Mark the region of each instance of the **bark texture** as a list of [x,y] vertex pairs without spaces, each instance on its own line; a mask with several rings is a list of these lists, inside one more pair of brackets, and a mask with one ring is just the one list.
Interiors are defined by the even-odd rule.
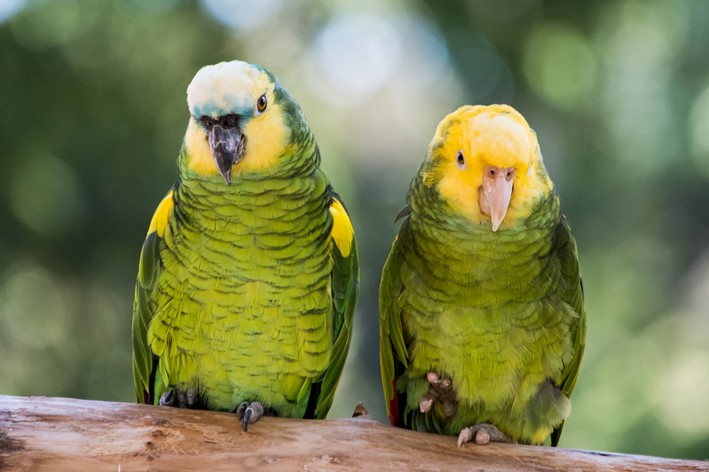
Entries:
[[382,425],[363,414],[354,418],[335,420],[296,420],[265,417],[250,427],[248,433],[243,433],[234,414],[120,403],[58,398],[0,396],[0,471],[196,471],[213,470],[302,471],[519,471],[608,471],[709,470],[709,462],[682,460],[547,447],[494,444],[483,446],[467,444],[458,449],[455,438],[402,430]]

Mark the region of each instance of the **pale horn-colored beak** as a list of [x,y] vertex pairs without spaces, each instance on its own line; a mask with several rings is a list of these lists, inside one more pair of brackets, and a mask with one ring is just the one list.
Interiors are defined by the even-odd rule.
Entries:
[[515,170],[513,167],[503,169],[493,166],[486,166],[484,170],[483,181],[479,191],[479,204],[481,211],[491,217],[492,227],[492,231],[496,232],[505,217],[509,207],[513,185]]

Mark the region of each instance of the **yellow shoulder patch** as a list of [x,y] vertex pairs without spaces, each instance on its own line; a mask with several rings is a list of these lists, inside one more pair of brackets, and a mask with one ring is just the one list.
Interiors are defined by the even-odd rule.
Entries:
[[340,201],[334,199],[329,209],[333,217],[333,223],[331,231],[331,236],[340,252],[344,257],[348,257],[350,253],[354,234],[354,230],[348,215]]
[[173,191],[170,191],[159,204],[154,214],[149,227],[148,234],[156,231],[159,237],[163,237],[164,231],[167,225],[170,212],[174,206]]

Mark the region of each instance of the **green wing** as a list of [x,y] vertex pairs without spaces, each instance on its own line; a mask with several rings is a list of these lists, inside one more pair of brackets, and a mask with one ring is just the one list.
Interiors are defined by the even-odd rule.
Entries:
[[351,339],[353,314],[359,291],[359,268],[356,241],[352,232],[348,216],[337,195],[333,195],[332,206],[340,209],[334,215],[333,225],[344,225],[350,230],[349,253],[345,256],[334,236],[331,255],[333,260],[332,279],[333,319],[333,331],[334,341],[330,364],[324,374],[321,380],[313,385],[311,389],[309,404],[305,414],[305,418],[325,418],[332,404],[337,386],[345,363]]
[[142,248],[135,290],[132,325],[133,365],[134,382],[137,401],[141,403],[155,403],[155,379],[157,367],[157,358],[151,351],[148,341],[148,328],[155,312],[154,293],[162,266],[159,250],[163,232],[173,204],[171,191],[159,205],[151,222],[148,234]]
[[157,232],[148,235],[144,243],[140,258],[138,277],[136,282],[132,324],[133,366],[134,381],[137,401],[141,403],[152,403],[153,395],[151,378],[154,374],[153,369],[153,357],[149,347],[147,337],[148,327],[153,316],[154,308],[152,301],[152,293],[157,281],[160,267]]
[[402,417],[399,409],[405,406],[399,403],[396,387],[396,380],[406,367],[408,363],[408,352],[404,338],[401,311],[400,298],[403,288],[401,277],[401,268],[403,261],[403,250],[409,238],[409,222],[408,217],[403,223],[393,245],[383,269],[379,297],[380,325],[380,367],[388,417],[392,425],[399,425]]
[[[581,361],[585,346],[586,320],[583,289],[578,260],[578,255],[576,243],[566,219],[563,215],[557,229],[555,250],[559,257],[561,269],[561,279],[560,283],[565,289],[563,293],[563,300],[578,316],[575,324],[574,353],[572,359],[565,367],[560,378],[556,383],[566,397],[570,398],[576,382]],[[563,422],[552,432],[551,439],[552,446],[557,446],[562,432]]]

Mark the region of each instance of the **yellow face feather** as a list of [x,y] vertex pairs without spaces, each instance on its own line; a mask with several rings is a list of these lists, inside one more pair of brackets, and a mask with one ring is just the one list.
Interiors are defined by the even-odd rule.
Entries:
[[[490,166],[500,169],[514,169],[512,192],[508,210],[501,227],[513,224],[516,220],[526,218],[531,213],[533,201],[552,190],[552,184],[543,171],[543,165],[535,134],[520,113],[506,105],[465,106],[448,115],[442,120],[430,145],[428,157],[431,165],[425,166],[423,180],[426,186],[438,185],[439,193],[452,209],[476,223],[490,220],[490,216],[482,212],[479,200],[479,190],[482,185],[485,172]],[[459,153],[464,157],[461,161]]]
[[244,133],[247,138],[246,152],[244,159],[239,165],[235,166],[234,174],[238,176],[239,172],[259,171],[271,168],[277,163],[279,157],[286,151],[286,147],[290,141],[290,129],[285,125],[282,110],[279,104],[274,103],[273,90],[271,90],[269,96],[270,107],[263,114],[251,119],[244,128]]
[[[231,176],[237,176],[241,173],[263,171],[273,167],[284,153],[290,141],[290,130],[285,122],[282,109],[275,97],[275,84],[271,76],[261,69],[241,61],[232,61],[202,68],[196,75],[188,88],[188,104],[191,114],[185,138],[185,146],[189,156],[188,165],[191,170],[203,176],[214,176],[220,174],[207,140],[207,132],[198,120],[204,116],[214,118],[229,114],[241,115],[244,124],[241,130],[246,138],[244,159],[232,167]],[[262,95],[266,96],[267,108],[260,114],[257,109],[257,102]]]
[[[250,119],[243,131],[247,140],[246,151],[243,160],[232,168],[232,176],[237,176],[243,172],[257,172],[272,168],[277,162],[279,157],[286,152],[286,147],[290,140],[290,132],[283,122],[281,111],[279,105],[273,105],[262,115]],[[185,138],[185,144],[190,157],[188,163],[190,169],[203,176],[217,176],[219,172],[207,140],[206,131],[199,125],[195,119],[191,117]]]

